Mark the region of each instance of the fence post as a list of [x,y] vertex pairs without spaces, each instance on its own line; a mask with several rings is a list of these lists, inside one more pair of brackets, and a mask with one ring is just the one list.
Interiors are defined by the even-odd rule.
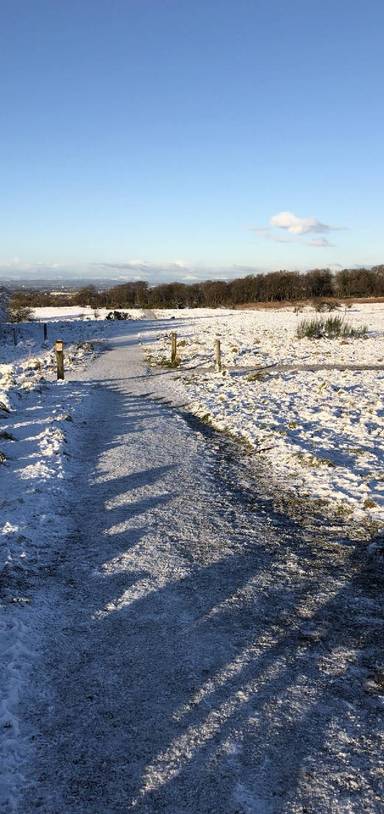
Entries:
[[64,380],[64,349],[63,351],[64,344],[62,340],[56,340],[55,345],[56,358],[57,368],[57,379]]
[[171,335],[171,364],[175,366],[177,355],[177,336],[176,332],[172,332]]
[[44,341],[46,341],[48,337],[48,334],[47,323],[44,323],[43,326],[43,333]]
[[217,339],[216,338],[214,347],[215,349],[215,367],[218,372],[221,372],[222,368],[221,353],[221,344],[219,339]]

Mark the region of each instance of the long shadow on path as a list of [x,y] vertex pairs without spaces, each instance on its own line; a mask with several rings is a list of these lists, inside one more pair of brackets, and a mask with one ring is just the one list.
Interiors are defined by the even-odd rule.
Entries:
[[35,723],[40,731],[39,752],[23,810],[78,814],[134,811],[185,813],[380,811],[378,744],[379,730],[379,607],[381,596],[377,571],[356,547],[323,541],[268,508],[269,504],[254,500],[251,468],[231,442],[202,432],[173,411],[144,395],[124,392],[111,381],[103,386],[79,452],[82,464],[74,484],[73,535],[58,567],[60,619],[55,621],[39,670],[48,682],[36,705]]

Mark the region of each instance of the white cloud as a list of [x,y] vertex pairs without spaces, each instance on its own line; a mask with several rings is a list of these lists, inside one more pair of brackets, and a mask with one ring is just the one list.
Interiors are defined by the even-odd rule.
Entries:
[[270,222],[271,226],[286,230],[292,234],[299,235],[311,233],[323,233],[331,231],[332,227],[318,220],[317,218],[313,217],[300,218],[293,213],[288,211],[283,211],[271,217]]
[[300,217],[289,211],[282,211],[272,216],[269,221],[269,225],[264,227],[257,227],[253,229],[257,234],[269,240],[280,243],[298,243],[303,245],[321,248],[327,248],[334,245],[324,237],[307,240],[302,239],[302,236],[308,235],[325,234],[340,228],[327,224],[312,216],[304,217]]

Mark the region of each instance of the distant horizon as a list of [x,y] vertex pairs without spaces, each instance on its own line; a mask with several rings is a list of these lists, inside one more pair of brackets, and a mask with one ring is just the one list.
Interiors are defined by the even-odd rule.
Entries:
[[[147,282],[150,286],[171,283],[189,284],[212,281],[222,281],[226,282],[251,275],[268,274],[281,271],[294,272],[302,274],[315,269],[329,269],[333,274],[342,269],[352,270],[362,268],[369,269],[376,266],[384,265],[379,262],[371,264],[354,264],[350,266],[343,266],[339,264],[298,268],[278,267],[264,268],[233,266],[229,268],[213,268],[199,269],[199,274],[193,275],[193,269],[185,269],[185,276],[179,267],[173,266],[154,267],[148,264],[125,267],[125,272],[118,264],[96,264],[92,267],[81,268],[77,267],[69,270],[67,266],[64,270],[57,268],[51,269],[39,266],[24,272],[18,269],[7,275],[0,270],[0,285],[15,285],[27,288],[51,286],[73,287],[77,284],[82,286],[93,285],[100,285],[104,288],[110,287],[129,282]],[[116,273],[112,275],[106,275],[106,266]],[[120,274],[117,273],[120,268]]]

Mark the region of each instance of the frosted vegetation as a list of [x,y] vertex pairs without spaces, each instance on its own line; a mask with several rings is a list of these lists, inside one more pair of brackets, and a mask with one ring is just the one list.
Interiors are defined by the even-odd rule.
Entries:
[[367,337],[368,330],[367,326],[363,325],[359,327],[354,327],[342,317],[338,316],[333,316],[326,319],[314,318],[316,319],[305,319],[300,322],[297,328],[296,334],[299,339],[307,338],[312,339],[319,339],[323,338],[328,339],[342,338],[342,339],[365,338]]

